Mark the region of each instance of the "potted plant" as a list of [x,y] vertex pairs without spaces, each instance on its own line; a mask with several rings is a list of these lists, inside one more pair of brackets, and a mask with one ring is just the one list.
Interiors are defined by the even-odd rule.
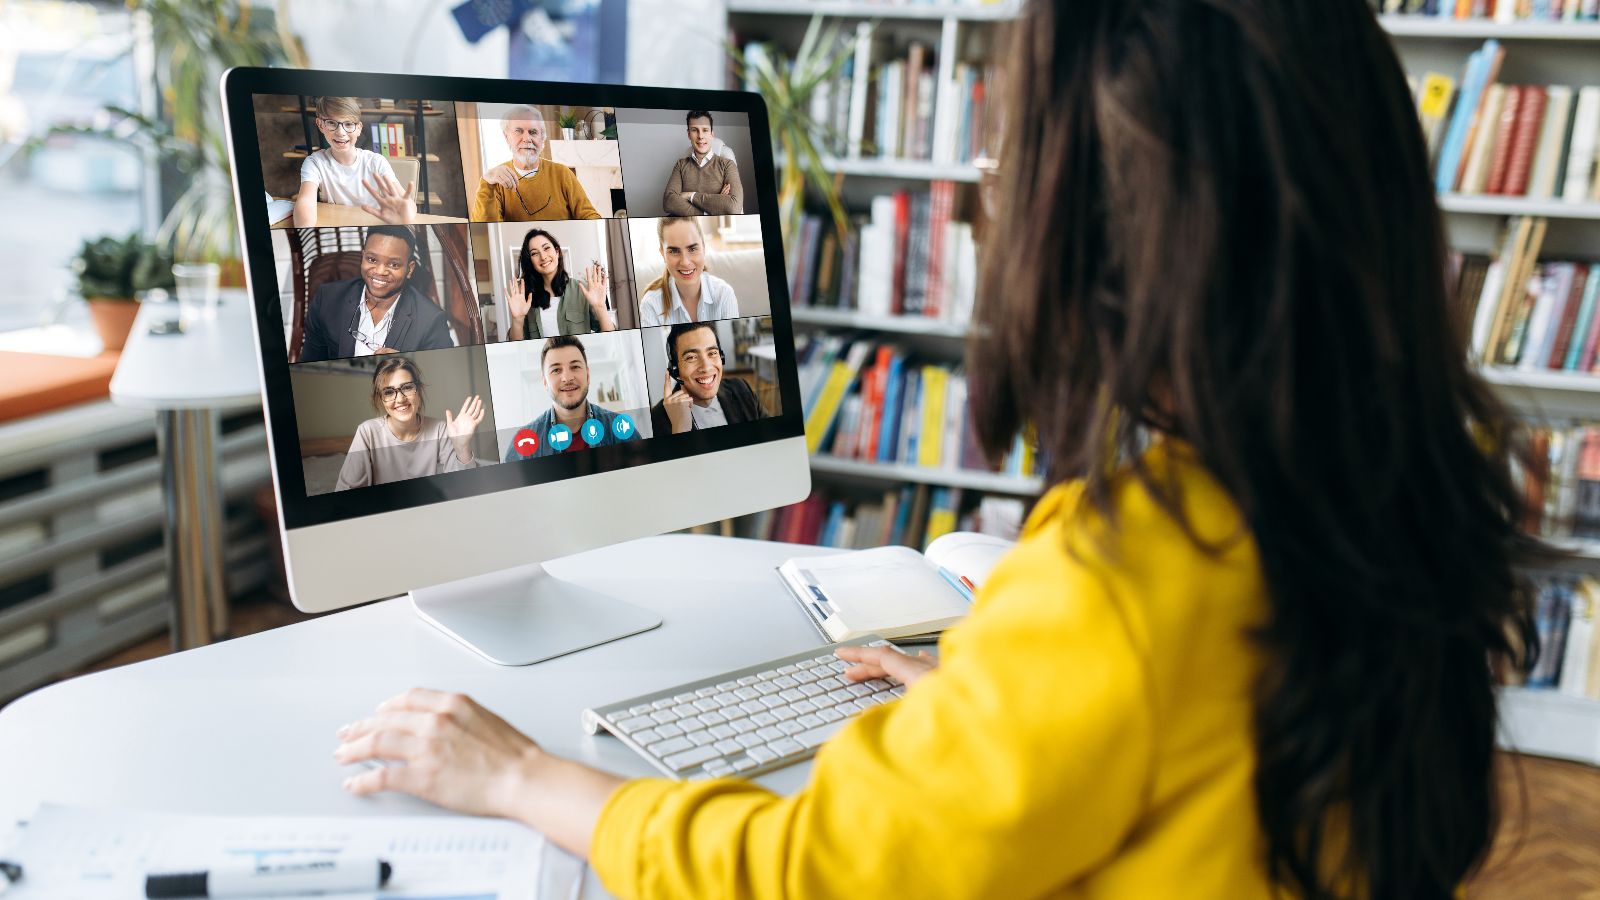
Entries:
[[107,236],[85,241],[73,262],[79,293],[89,305],[92,320],[106,350],[119,351],[124,346],[137,312],[137,301],[140,293],[155,288],[173,289],[172,258],[166,250],[136,232],[123,239]]
[[558,115],[558,126],[561,130],[562,134],[564,140],[570,141],[574,139],[574,130],[578,124],[579,118],[574,112],[569,109],[563,109]]

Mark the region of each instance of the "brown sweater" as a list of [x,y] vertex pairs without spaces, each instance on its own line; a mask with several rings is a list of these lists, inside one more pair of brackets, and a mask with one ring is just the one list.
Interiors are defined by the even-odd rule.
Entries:
[[[701,168],[691,156],[679,159],[669,177],[663,198],[663,208],[667,214],[679,216],[743,214],[744,208],[742,188],[736,162],[721,156],[713,156],[708,164]],[[687,201],[680,195],[684,192],[694,192],[692,200]],[[725,195],[720,192],[725,184],[730,185],[730,193]]]
[[549,160],[541,160],[537,173],[519,179],[517,190],[512,191],[490,181],[480,181],[473,205],[473,220],[481,222],[511,221],[515,222],[602,218],[591,204],[580,182],[569,167]]

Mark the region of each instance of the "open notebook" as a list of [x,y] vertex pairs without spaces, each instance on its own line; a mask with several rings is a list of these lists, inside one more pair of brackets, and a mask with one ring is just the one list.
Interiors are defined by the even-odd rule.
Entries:
[[904,546],[892,546],[826,556],[792,558],[777,569],[780,578],[826,640],[837,643],[872,633],[888,639],[912,639],[936,635],[966,615],[973,592],[1013,542],[984,535],[956,532],[933,541],[925,554]]

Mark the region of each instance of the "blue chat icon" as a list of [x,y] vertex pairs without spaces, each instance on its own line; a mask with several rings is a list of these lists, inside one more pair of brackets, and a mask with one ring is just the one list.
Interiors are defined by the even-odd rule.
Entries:
[[619,440],[629,440],[634,436],[636,429],[630,417],[624,414],[618,414],[613,421],[611,426],[613,435]]
[[550,428],[547,434],[547,440],[550,447],[557,452],[564,451],[571,445],[572,431],[565,425],[557,424]]

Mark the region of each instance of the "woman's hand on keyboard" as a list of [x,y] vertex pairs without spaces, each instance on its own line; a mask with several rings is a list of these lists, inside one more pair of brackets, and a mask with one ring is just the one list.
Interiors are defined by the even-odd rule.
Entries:
[[889,647],[874,647],[854,646],[837,649],[836,654],[840,659],[855,664],[843,673],[847,679],[856,682],[888,677],[893,678],[909,686],[921,677],[936,668],[937,664],[925,651],[919,651],[916,656],[911,656]]

